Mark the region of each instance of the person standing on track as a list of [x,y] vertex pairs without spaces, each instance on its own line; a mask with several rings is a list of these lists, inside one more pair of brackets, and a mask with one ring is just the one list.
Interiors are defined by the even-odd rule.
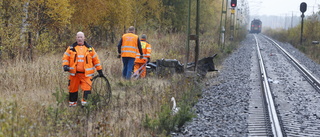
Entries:
[[[151,52],[151,44],[150,44],[145,40],[147,40],[147,36],[144,34],[142,34],[141,37],[141,46],[143,53],[143,58],[140,58],[140,56],[138,53],[135,60],[134,69],[135,74],[136,72],[139,73],[141,78],[145,78],[146,74],[146,63],[150,62]],[[137,72],[138,71],[140,72]]]
[[130,80],[132,71],[133,69],[134,62],[137,55],[138,54],[140,53],[140,58],[144,57],[143,56],[143,54],[139,37],[135,34],[135,28],[132,26],[130,26],[127,33],[122,36],[118,44],[118,51],[119,55],[118,56],[119,58],[122,57],[123,66],[123,70],[122,75],[125,79]]
[[69,46],[65,52],[63,56],[63,63],[62,63],[64,71],[68,71],[70,73],[69,80],[68,88],[69,90],[69,106],[72,107],[77,106],[78,92],[79,86],[81,86],[82,91],[83,91],[81,103],[83,106],[87,104],[87,99],[89,94],[91,94],[91,87],[92,83],[91,79],[94,74],[95,70],[96,69],[99,74],[100,77],[103,77],[102,67],[99,60],[98,55],[95,51],[94,48],[85,41],[85,36],[83,32],[78,32],[76,36],[76,42]]

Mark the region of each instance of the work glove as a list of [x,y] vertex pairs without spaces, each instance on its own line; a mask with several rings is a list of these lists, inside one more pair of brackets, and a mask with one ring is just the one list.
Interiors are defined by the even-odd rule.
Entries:
[[63,67],[64,71],[69,71],[70,69],[68,65],[64,65]]
[[121,58],[121,54],[118,54],[117,58]]
[[151,62],[150,61],[150,58],[148,58],[147,63]]
[[104,77],[102,70],[98,70],[99,76],[100,77]]

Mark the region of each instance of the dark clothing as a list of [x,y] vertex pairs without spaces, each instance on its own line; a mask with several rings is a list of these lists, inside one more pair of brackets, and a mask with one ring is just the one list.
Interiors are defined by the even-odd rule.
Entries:
[[131,72],[132,74],[134,64],[135,58],[125,57],[122,58],[123,64],[123,72],[122,74],[124,78],[129,80],[131,77]]

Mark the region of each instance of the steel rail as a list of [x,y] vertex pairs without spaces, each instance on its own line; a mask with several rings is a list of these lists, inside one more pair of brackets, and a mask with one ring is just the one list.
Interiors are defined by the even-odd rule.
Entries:
[[282,131],[278,117],[275,107],[273,97],[271,93],[270,87],[269,84],[267,77],[267,73],[265,69],[265,66],[263,62],[263,58],[262,58],[260,50],[259,43],[255,34],[254,36],[257,48],[258,57],[260,68],[261,74],[262,80],[261,78],[263,85],[262,83],[264,93],[266,97],[267,106],[270,120],[272,131],[274,137],[282,137],[283,135]]
[[270,41],[275,45],[276,45],[277,48],[280,49],[281,52],[284,53],[284,54],[291,63],[296,67],[298,71],[300,71],[309,83],[319,92],[320,92],[320,82],[316,77],[315,78],[311,72],[310,72],[291,55],[277,43],[275,41],[268,37],[264,35],[262,35]]

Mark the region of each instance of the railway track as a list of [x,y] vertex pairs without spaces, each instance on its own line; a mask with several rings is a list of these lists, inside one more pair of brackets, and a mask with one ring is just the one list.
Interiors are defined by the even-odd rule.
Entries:
[[[186,124],[181,128],[181,132],[177,132],[172,135],[180,137],[189,136],[280,136],[299,137],[303,136],[312,137],[316,137],[320,136],[320,94],[315,87],[318,77],[320,77],[319,72],[315,67],[320,67],[320,65],[313,62],[303,54],[289,44],[285,43],[281,43],[277,44],[269,39],[260,34],[250,34],[239,44],[239,48],[228,57],[223,63],[223,69],[220,69],[218,77],[208,81],[214,84],[203,91],[202,97],[194,108],[198,116],[191,122]],[[303,68],[307,68],[306,73],[312,72],[317,75],[307,78],[290,62],[294,62],[284,55],[282,49],[275,46],[278,45],[286,50],[288,54],[294,55],[296,62]],[[270,89],[270,93],[260,92],[264,89]],[[264,96],[269,96],[269,100],[264,100]],[[257,51],[261,53],[260,58],[257,54]],[[258,62],[263,60],[263,65]],[[263,69],[258,68],[264,65]],[[308,80],[313,78],[314,76],[315,80]],[[313,81],[311,85],[308,81]],[[255,43],[258,43],[258,48]]]
[[250,75],[251,81],[251,85],[259,85],[250,93],[248,124],[248,136],[275,136],[279,137],[286,136],[320,136],[320,117],[319,113],[320,108],[318,106],[320,94],[319,89],[319,80],[314,76],[292,56],[273,40],[263,35],[254,35],[256,46],[256,51],[257,55],[252,57],[253,64],[259,64],[259,66],[253,67],[253,72],[257,72],[257,74],[253,73]]

